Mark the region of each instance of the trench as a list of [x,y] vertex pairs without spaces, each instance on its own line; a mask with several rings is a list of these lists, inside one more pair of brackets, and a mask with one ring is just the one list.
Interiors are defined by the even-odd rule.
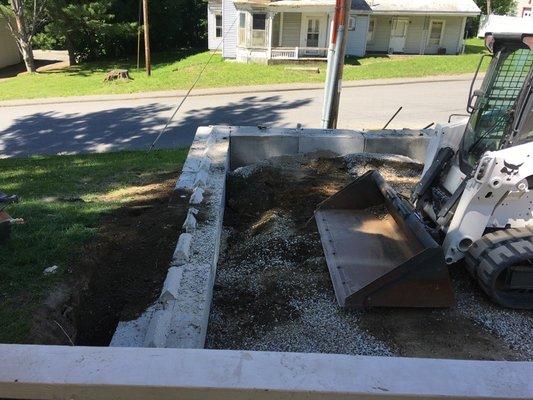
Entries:
[[43,344],[69,344],[95,346],[108,346],[119,321],[127,321],[137,318],[159,295],[185,215],[184,208],[169,204],[175,180],[175,173],[171,178],[167,177],[155,183],[149,193],[145,193],[141,196],[133,196],[133,200],[102,216],[95,237],[83,246],[73,259],[69,278],[58,286],[35,313],[29,342]]

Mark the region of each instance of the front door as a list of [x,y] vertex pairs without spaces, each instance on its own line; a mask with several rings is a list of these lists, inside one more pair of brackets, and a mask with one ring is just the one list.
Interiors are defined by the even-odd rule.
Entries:
[[393,19],[391,27],[391,33],[389,47],[389,53],[404,53],[406,40],[409,24],[409,19]]
[[303,15],[302,18],[302,33],[300,43],[300,47],[309,48],[311,52],[313,48],[325,47],[326,20],[325,16],[319,15]]

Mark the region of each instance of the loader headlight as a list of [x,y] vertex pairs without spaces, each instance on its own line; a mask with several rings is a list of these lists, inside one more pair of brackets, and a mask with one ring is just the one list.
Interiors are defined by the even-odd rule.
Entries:
[[482,182],[483,178],[484,178],[489,167],[490,161],[491,163],[492,158],[488,157],[484,157],[480,162],[475,175],[475,179],[480,182]]

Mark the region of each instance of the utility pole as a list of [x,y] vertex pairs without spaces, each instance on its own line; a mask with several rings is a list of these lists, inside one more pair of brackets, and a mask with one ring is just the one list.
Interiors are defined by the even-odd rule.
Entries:
[[328,51],[328,63],[326,77],[324,101],[322,116],[322,127],[326,129],[335,129],[337,125],[339,107],[343,73],[344,61],[348,36],[348,24],[351,5],[351,0],[336,0],[335,13],[332,26],[330,45]]
[[486,0],[487,15],[491,15],[492,11],[491,6],[491,0]]
[[141,39],[142,23],[141,25],[142,19],[142,13],[143,11],[142,0],[139,0],[138,19],[137,41],[137,70],[141,69],[140,68],[140,53]]
[[149,19],[148,4],[148,0],[142,0],[143,4],[143,8],[144,30],[144,34],[145,56],[145,66],[147,75],[150,76],[151,74],[151,56],[150,49],[149,26]]

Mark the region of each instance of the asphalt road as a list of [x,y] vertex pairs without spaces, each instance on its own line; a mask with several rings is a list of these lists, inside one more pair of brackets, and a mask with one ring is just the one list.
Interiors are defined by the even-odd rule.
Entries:
[[[0,107],[0,157],[23,156],[33,154],[55,154],[147,148],[171,114],[174,106],[179,99],[168,98],[102,101],[23,105]],[[158,143],[158,147],[187,146],[191,141],[198,126],[219,124],[242,125],[260,125],[294,127],[299,123],[306,127],[320,127],[323,90],[295,90],[252,94],[244,93],[189,97],[168,130]],[[447,81],[404,83],[344,88],[341,100],[339,128],[360,129],[381,128],[399,107],[403,105],[403,110],[391,124],[390,128],[421,128],[433,122],[445,122],[451,113],[464,113],[469,84],[466,77],[463,81]]]

